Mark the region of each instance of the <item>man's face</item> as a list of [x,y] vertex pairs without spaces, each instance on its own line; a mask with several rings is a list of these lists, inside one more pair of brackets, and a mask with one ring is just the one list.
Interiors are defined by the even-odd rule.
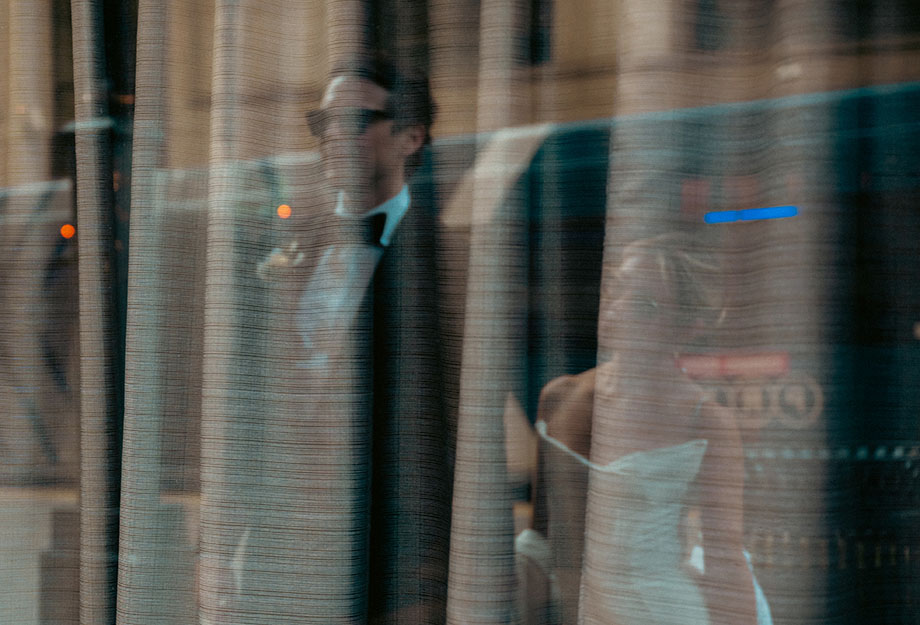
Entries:
[[321,125],[312,129],[319,137],[324,170],[328,181],[335,188],[345,191],[353,206],[362,209],[370,208],[392,197],[401,189],[405,179],[405,159],[421,146],[413,140],[419,131],[414,128],[406,128],[394,133],[394,123],[388,107],[388,93],[384,88],[365,78],[339,75],[330,82],[321,101]]

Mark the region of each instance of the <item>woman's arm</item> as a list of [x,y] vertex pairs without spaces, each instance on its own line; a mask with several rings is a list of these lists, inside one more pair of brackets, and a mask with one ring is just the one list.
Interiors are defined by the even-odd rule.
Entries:
[[[577,619],[584,538],[585,507],[588,469],[545,441],[540,441],[539,446],[538,476],[535,492],[535,529],[546,537],[552,554],[554,584],[558,592],[551,602],[555,605],[552,611],[543,613],[548,623],[575,625]],[[583,457],[587,457],[590,452],[596,369],[592,369],[578,375],[556,378],[545,386],[540,395],[538,418],[546,423],[547,434]],[[616,625],[612,619],[607,619],[609,625]]]
[[713,404],[705,404],[701,414],[701,436],[709,441],[698,477],[697,489],[701,514],[701,525],[705,558],[705,573],[698,578],[710,615],[712,625],[740,625],[757,623],[756,602],[752,575],[743,554],[743,517],[744,459],[741,438],[733,412]]

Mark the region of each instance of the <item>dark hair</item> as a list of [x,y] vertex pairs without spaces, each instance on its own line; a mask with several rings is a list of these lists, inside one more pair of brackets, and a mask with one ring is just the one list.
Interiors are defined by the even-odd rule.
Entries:
[[411,174],[421,163],[423,148],[431,142],[430,129],[436,115],[436,106],[432,98],[427,75],[419,72],[403,73],[389,58],[382,54],[376,54],[360,60],[340,66],[332,72],[331,77],[348,76],[364,78],[380,86],[388,92],[387,109],[394,119],[394,132],[410,126],[421,125],[424,129],[425,133],[422,147],[408,158],[406,163],[407,173]]

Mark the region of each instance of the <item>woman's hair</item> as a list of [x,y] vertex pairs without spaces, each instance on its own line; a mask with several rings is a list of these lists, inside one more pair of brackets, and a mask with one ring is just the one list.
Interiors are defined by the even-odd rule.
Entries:
[[695,237],[679,232],[672,232],[632,242],[625,247],[622,254],[623,260],[636,255],[646,255],[656,259],[660,270],[661,279],[672,286],[678,311],[689,320],[702,321],[707,332],[720,327],[725,315],[724,292],[719,261],[712,249],[704,247]]

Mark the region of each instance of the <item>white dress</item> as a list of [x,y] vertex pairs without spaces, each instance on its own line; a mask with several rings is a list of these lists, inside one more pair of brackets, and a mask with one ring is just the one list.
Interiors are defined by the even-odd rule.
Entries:
[[[619,625],[708,625],[710,621],[704,598],[688,569],[693,563],[687,561],[680,536],[680,525],[687,488],[695,480],[707,447],[707,440],[699,439],[672,446],[628,454],[605,465],[597,465],[573,451],[559,441],[547,435],[545,422],[537,422],[537,430],[544,440],[587,468],[593,494],[586,512],[585,537],[577,621],[581,625],[607,625],[612,618]],[[754,583],[759,625],[772,625],[772,620],[767,602],[755,578]],[[702,555],[698,546],[694,551],[695,559]]]

